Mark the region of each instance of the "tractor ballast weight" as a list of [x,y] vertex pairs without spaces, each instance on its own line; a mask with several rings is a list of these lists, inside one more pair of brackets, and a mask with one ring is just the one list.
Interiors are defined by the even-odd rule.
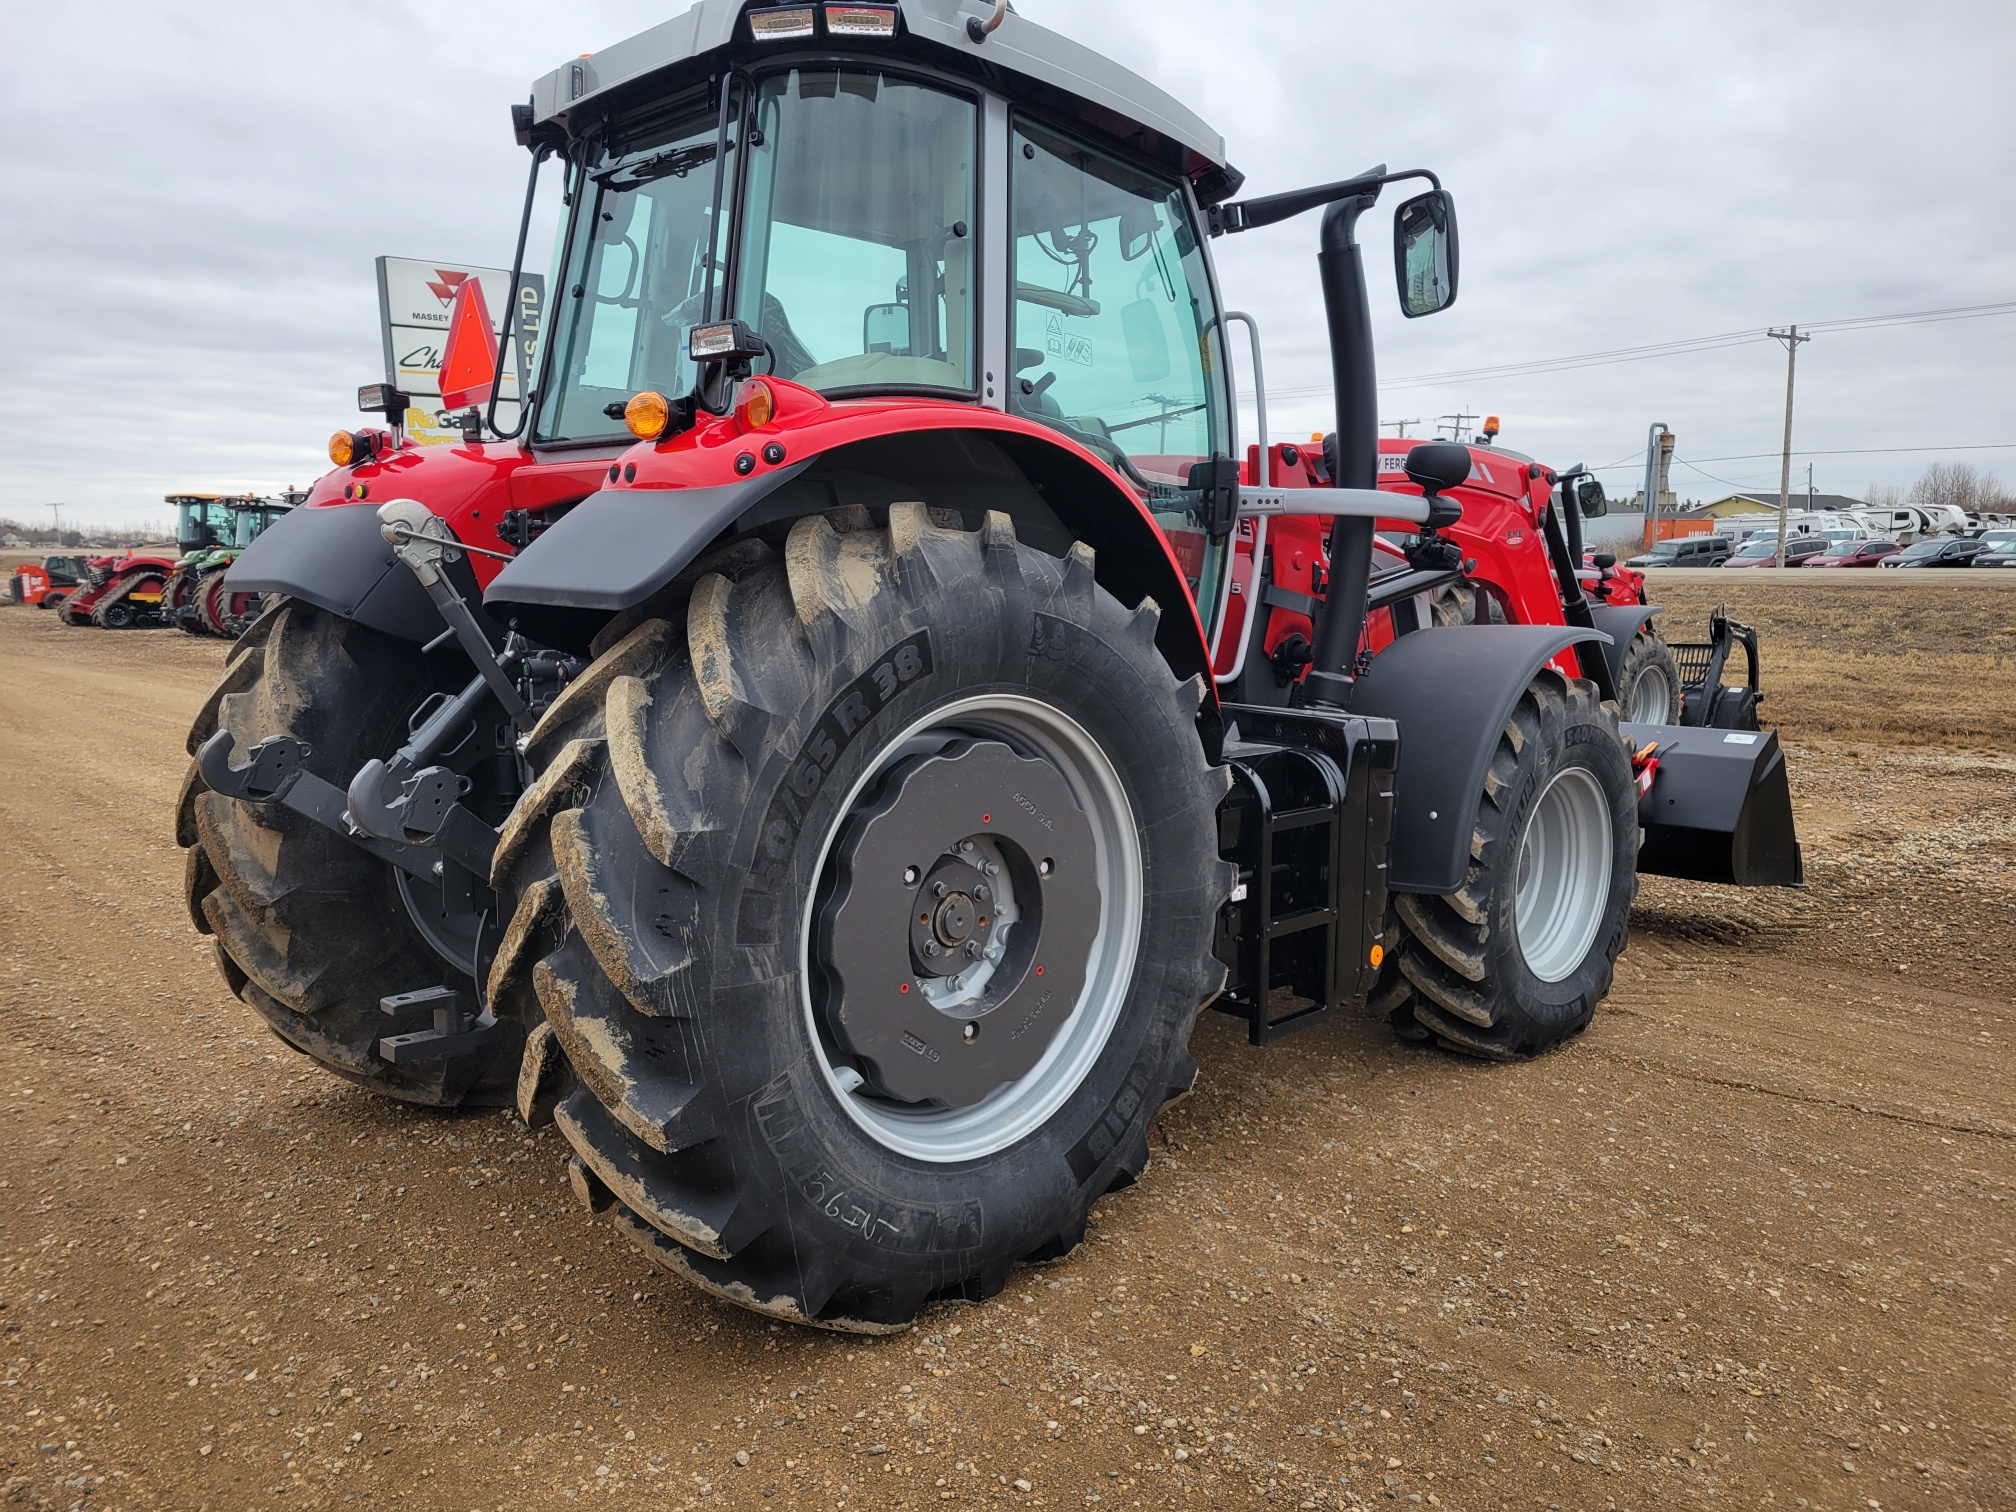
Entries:
[[[1141,1175],[1155,1109],[1190,1086],[1189,1028],[1206,1002],[1243,1017],[1255,1043],[1369,1001],[1407,1034],[1503,1061],[1534,1056],[1587,1026],[1624,942],[1643,807],[1617,720],[1615,639],[1641,632],[1645,606],[1588,603],[1573,535],[1540,464],[1428,444],[1384,466],[1359,218],[1395,180],[1431,181],[1395,218],[1395,274],[1410,318],[1446,309],[1456,294],[1455,206],[1431,174],[1374,172],[1244,203],[1217,135],[1155,87],[1010,13],[942,0],[778,9],[712,1],[540,81],[515,121],[523,143],[567,161],[570,214],[554,289],[570,289],[519,433],[418,452],[378,384],[359,403],[394,423],[331,441],[343,465],[239,559],[236,585],[277,596],[198,725],[180,822],[198,924],[218,936],[227,980],[289,1040],[379,1091],[439,1104],[506,1097],[568,1138],[574,1191],[670,1270],[781,1319],[872,1331],[903,1326],[932,1298],[991,1296],[1014,1266],[1076,1245],[1093,1201]],[[1322,210],[1319,255],[1339,420],[1330,466],[1292,486],[1266,434],[1241,466],[1210,239]],[[1743,881],[1782,849],[1768,773],[1700,762],[1668,829],[1748,828],[1726,869]],[[410,980],[412,954],[330,989],[316,972],[313,897],[349,909],[350,930],[415,931],[454,980]],[[313,868],[368,865],[389,887],[317,888]],[[1265,643],[1279,614],[1299,615],[1299,649]],[[605,309],[633,350],[589,339]],[[856,244],[846,258],[806,254],[818,236]],[[1465,517],[1480,472],[1495,502]],[[647,248],[630,238],[654,193]]]

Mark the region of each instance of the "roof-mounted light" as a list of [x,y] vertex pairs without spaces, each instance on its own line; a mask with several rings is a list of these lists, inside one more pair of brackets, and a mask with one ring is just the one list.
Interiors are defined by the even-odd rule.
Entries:
[[815,34],[815,9],[810,6],[791,6],[752,10],[748,15],[753,38],[760,42],[809,39]]
[[828,36],[837,37],[888,39],[895,36],[897,12],[894,7],[875,5],[849,5],[829,4],[824,7]]

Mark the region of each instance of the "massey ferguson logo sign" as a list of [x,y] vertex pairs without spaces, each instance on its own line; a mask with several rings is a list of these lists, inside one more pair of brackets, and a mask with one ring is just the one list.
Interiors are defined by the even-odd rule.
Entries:
[[[413,397],[406,419],[408,434],[423,445],[461,440],[460,425],[442,421],[441,369],[447,354],[458,295],[474,283],[494,337],[501,340],[511,291],[510,270],[491,267],[443,265],[435,261],[380,257],[376,262],[386,380]],[[544,276],[527,272],[521,278],[509,345],[498,387],[497,422],[508,431],[517,421],[519,397],[529,384],[544,319]],[[486,382],[463,391],[465,396],[488,386]]]
[[471,275],[468,271],[436,269],[437,279],[427,281],[427,288],[434,293],[444,309],[452,308],[456,292]]

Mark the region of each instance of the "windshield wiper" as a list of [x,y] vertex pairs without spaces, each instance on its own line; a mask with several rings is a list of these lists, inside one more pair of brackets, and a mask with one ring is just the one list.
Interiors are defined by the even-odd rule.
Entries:
[[703,144],[661,149],[606,166],[591,173],[589,177],[618,191],[667,177],[685,177],[696,168],[713,163],[717,153],[717,144],[711,141]]

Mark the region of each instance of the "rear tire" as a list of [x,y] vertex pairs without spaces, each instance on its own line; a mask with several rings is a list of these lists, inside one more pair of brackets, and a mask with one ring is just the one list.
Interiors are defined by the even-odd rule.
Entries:
[[1501,1061],[1531,1058],[1585,1029],[1611,984],[1615,960],[1627,943],[1629,906],[1636,893],[1637,796],[1612,707],[1601,703],[1595,684],[1545,670],[1527,687],[1502,734],[1480,797],[1464,886],[1450,897],[1397,893],[1393,901],[1401,943],[1374,999],[1407,1038],[1433,1037],[1450,1049]]
[[[1157,607],[1124,608],[1097,585],[1083,545],[1064,562],[1019,545],[1003,514],[968,532],[916,504],[894,505],[885,529],[861,509],[799,521],[779,556],[747,541],[690,585],[690,603],[638,624],[553,705],[531,747],[543,770],[515,811],[498,849],[498,894],[518,903],[489,979],[495,1002],[534,991],[564,1058],[529,1053],[520,1110],[553,1115],[575,1149],[574,1188],[668,1269],[737,1304],[794,1322],[871,1333],[903,1326],[931,1299],[990,1297],[1017,1263],[1058,1257],[1080,1242],[1091,1203],[1145,1169],[1149,1121],[1195,1078],[1187,1044],[1198,1008],[1223,986],[1206,925],[1233,882],[1216,853],[1214,814],[1228,779],[1207,764],[1194,724],[1204,686],[1178,683],[1154,647]],[[962,987],[920,964],[929,927],[968,928],[928,899],[995,910],[987,953],[948,944],[976,976]],[[1012,1012],[957,1014],[934,993],[997,993]],[[979,859],[986,878],[967,893],[933,891],[965,854]],[[1007,787],[990,786],[984,759],[1022,763]],[[873,848],[891,832],[909,867]]]
[[1637,632],[1627,650],[1618,682],[1618,706],[1625,723],[1678,724],[1680,716],[1681,686],[1678,668],[1667,645],[1648,625]]
[[[376,1047],[392,1023],[379,1009],[380,998],[437,984],[470,986],[474,947],[459,971],[432,949],[403,896],[396,869],[280,805],[248,804],[207,792],[192,761],[178,813],[178,842],[188,849],[185,888],[190,914],[200,931],[214,935],[226,984],[283,1040],[349,1081],[403,1101],[445,1106],[509,1102],[524,1030],[514,1022],[492,1055],[399,1066],[380,1059]],[[293,734],[310,748],[306,769],[342,787],[367,758],[387,756],[404,739],[408,716],[423,699],[446,686],[448,669],[423,660],[415,647],[296,600],[262,616],[233,648],[223,680],[199,714],[188,743],[191,753],[220,726],[231,730],[240,753],[269,734]]]

